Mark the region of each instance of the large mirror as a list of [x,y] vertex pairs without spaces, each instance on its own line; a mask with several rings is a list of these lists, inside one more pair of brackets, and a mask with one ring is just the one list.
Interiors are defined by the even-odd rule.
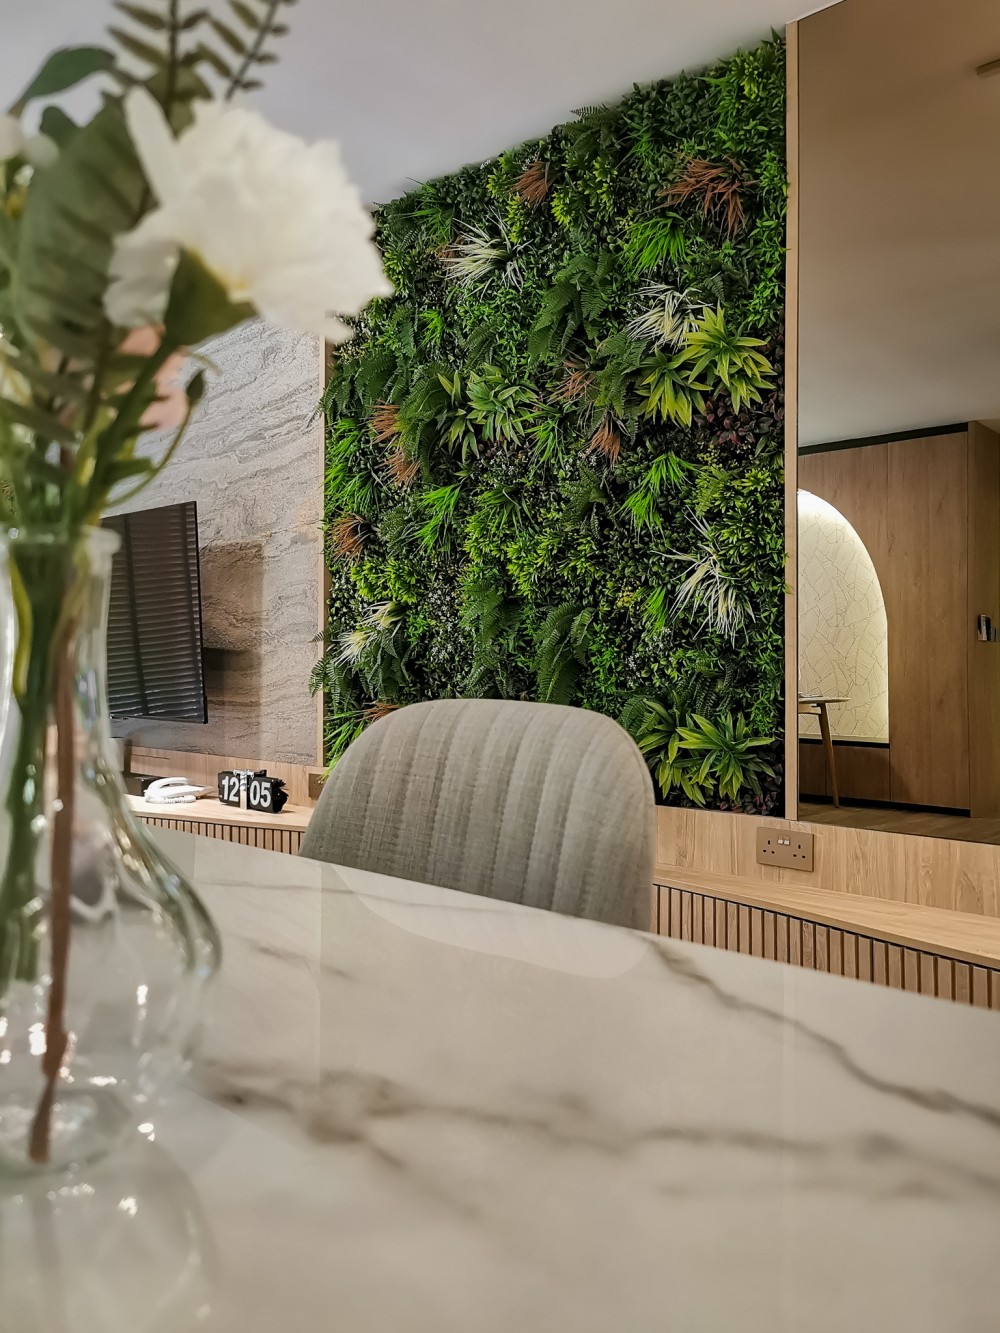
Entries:
[[955,0],[945,11],[933,0],[846,0],[802,22],[799,32],[800,149],[799,458],[798,463],[799,817],[817,822],[1000,843],[1000,141],[1000,7],[995,0]]

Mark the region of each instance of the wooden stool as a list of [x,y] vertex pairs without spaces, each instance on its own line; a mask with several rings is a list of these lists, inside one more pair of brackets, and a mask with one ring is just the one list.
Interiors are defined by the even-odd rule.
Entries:
[[825,755],[828,777],[834,807],[840,807],[839,789],[837,781],[835,755],[828,715],[828,705],[847,701],[844,697],[800,696],[798,702],[798,714],[818,717]]

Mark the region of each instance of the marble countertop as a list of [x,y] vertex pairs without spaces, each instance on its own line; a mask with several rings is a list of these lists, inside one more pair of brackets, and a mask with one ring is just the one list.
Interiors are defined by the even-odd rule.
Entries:
[[459,894],[167,832],[160,840],[201,888],[222,929],[227,953],[200,1064],[191,1081],[119,1157],[68,1180],[36,1182],[0,1197],[0,1328],[6,1333],[514,1333],[982,1333],[1000,1321],[1000,1015]]

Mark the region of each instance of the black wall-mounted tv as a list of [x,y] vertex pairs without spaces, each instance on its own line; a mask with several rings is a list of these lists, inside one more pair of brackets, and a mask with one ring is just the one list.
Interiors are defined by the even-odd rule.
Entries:
[[122,546],[113,558],[107,640],[109,713],[113,719],[150,718],[193,723],[207,723],[207,704],[204,671],[197,510],[195,501],[107,517],[103,525],[119,534]]

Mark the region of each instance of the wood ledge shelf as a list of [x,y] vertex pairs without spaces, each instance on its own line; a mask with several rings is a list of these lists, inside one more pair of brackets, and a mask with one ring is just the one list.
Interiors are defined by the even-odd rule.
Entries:
[[656,866],[654,877],[656,885],[689,891],[863,935],[871,936],[908,949],[946,956],[981,967],[1000,968],[1000,919],[955,911],[813,888],[761,883],[710,872],[699,872],[667,866]]
[[133,813],[146,820],[216,824],[262,829],[304,832],[312,814],[312,807],[287,803],[280,813],[262,813],[228,806],[213,798],[201,798],[192,803],[157,803],[133,796],[127,796],[128,804]]

